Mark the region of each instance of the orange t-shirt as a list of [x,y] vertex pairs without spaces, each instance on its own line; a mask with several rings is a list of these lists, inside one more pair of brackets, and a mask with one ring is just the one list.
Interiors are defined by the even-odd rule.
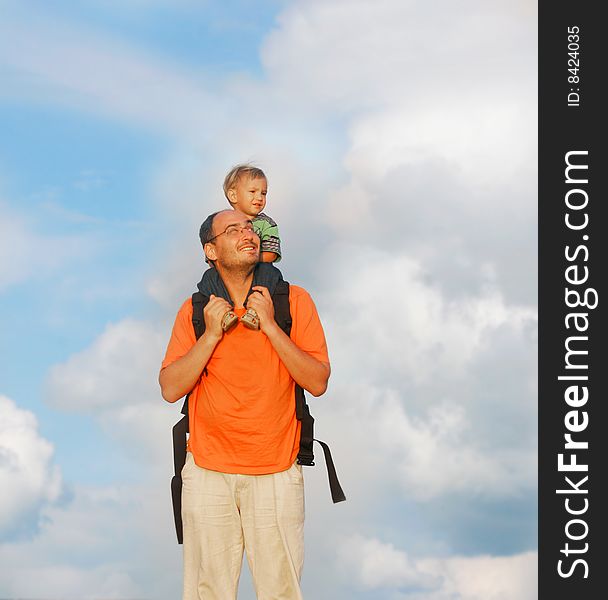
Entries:
[[[225,334],[215,348],[198,383],[194,387],[189,398],[189,431],[188,450],[192,452],[196,465],[219,472],[258,475],[278,472],[288,469],[295,460],[299,450],[300,427],[295,415],[295,383],[264,333],[248,329],[240,322]],[[292,324],[290,338],[298,347],[320,361],[329,363],[325,337],[312,297],[302,288],[291,285],[289,295]],[[192,302],[189,298],[182,305],[177,315],[162,367],[163,368],[185,355],[196,342],[192,321]],[[246,309],[235,309],[237,316],[243,315]]]

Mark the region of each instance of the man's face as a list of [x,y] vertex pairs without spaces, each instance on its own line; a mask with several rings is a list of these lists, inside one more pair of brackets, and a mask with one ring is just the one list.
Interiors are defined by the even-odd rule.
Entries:
[[264,208],[266,203],[267,187],[267,182],[266,178],[254,178],[244,175],[238,179],[235,186],[228,191],[228,197],[235,210],[239,210],[250,218],[255,218]]
[[214,240],[205,245],[205,253],[210,260],[215,260],[220,266],[228,268],[234,267],[253,266],[259,261],[260,243],[258,235],[252,230],[250,218],[245,214],[237,210],[225,210],[215,216],[212,228]]

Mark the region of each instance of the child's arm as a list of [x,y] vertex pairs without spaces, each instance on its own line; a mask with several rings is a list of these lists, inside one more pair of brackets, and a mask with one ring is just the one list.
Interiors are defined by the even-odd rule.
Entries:
[[260,255],[260,262],[276,262],[279,257],[278,253],[267,251],[262,251]]
[[261,244],[260,249],[260,262],[267,262],[271,263],[280,261],[281,257],[281,246],[278,227],[275,221],[266,214],[260,213],[253,223],[259,235]]

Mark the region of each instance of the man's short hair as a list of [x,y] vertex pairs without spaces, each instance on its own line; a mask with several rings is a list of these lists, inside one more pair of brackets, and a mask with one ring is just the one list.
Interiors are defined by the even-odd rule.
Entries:
[[229,202],[228,193],[230,189],[234,188],[241,177],[246,176],[252,179],[262,178],[267,179],[265,174],[261,169],[250,164],[246,163],[247,164],[240,164],[233,167],[226,176],[223,185],[224,193]]
[[199,232],[199,236],[201,243],[203,247],[214,237],[212,230],[214,217],[218,214],[223,211],[216,211],[208,216],[203,222],[200,227]]

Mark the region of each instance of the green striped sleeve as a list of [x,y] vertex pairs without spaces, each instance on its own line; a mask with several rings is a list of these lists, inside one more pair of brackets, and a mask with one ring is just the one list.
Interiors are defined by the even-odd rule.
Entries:
[[278,257],[275,262],[279,261],[281,257],[281,247],[278,227],[275,221],[267,215],[263,213],[259,213],[253,221],[253,224],[261,240],[261,251],[272,252],[276,253]]

